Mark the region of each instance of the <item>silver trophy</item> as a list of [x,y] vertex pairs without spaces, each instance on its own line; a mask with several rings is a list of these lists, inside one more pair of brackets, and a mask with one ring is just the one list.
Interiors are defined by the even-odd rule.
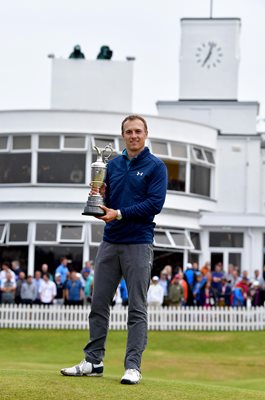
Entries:
[[94,148],[97,153],[97,158],[95,162],[91,164],[91,181],[90,185],[91,189],[90,193],[88,197],[87,203],[82,214],[83,215],[98,216],[102,216],[106,213],[99,207],[104,204],[104,199],[100,191],[103,185],[106,176],[107,162],[111,155],[113,150],[110,144],[107,144],[103,150],[94,145]]

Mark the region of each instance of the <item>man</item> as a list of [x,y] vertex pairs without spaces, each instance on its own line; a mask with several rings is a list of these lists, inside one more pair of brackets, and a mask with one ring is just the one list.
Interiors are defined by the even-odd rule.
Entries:
[[137,384],[141,378],[140,367],[142,355],[147,342],[147,295],[151,274],[153,251],[152,247],[154,226],[153,220],[155,215],[161,211],[165,199],[167,186],[167,175],[164,163],[151,154],[145,144],[148,133],[146,121],[141,117],[134,114],[125,118],[121,126],[122,136],[125,144],[125,148],[121,155],[109,161],[107,168],[105,199],[105,206],[100,207],[105,211],[104,217],[97,217],[106,223],[102,242],[99,248],[95,263],[94,290],[89,318],[90,330],[90,340],[84,349],[85,359],[79,365],[61,370],[62,375],[77,376],[83,375],[90,376],[101,376],[103,372],[103,359],[105,351],[105,343],[108,329],[109,313],[109,308],[120,280],[124,276],[128,291],[128,333],[126,354],[124,363],[125,373],[120,382],[124,384]]
[[55,274],[59,273],[61,276],[61,281],[63,285],[65,283],[67,279],[67,275],[69,272],[69,270],[67,266],[68,264],[68,259],[65,257],[61,257],[60,261],[60,265],[56,268],[55,273]]
[[147,297],[147,301],[149,306],[161,306],[163,302],[164,296],[164,291],[163,287],[159,284],[159,277],[157,276],[153,276],[152,279],[151,284],[148,290]]
[[53,304],[53,301],[57,293],[57,291],[55,283],[49,279],[49,275],[48,273],[44,273],[42,282],[40,283],[39,292],[41,303],[41,304],[45,305],[49,305]]
[[82,284],[78,276],[76,271],[72,271],[70,277],[66,285],[66,300],[68,305],[83,305],[83,291]]
[[21,292],[21,296],[22,304],[33,304],[37,296],[37,290],[36,286],[33,281],[33,278],[30,274],[25,281],[25,282],[22,283]]
[[16,284],[15,279],[12,275],[11,272],[7,271],[6,273],[6,277],[5,279],[1,281],[1,285],[0,289],[2,293],[2,303],[5,304],[14,304],[15,302],[15,296]]

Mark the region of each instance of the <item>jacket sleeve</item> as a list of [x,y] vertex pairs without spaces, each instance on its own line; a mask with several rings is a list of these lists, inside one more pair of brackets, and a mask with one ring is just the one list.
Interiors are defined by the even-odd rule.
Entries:
[[167,179],[167,171],[166,167],[164,163],[161,163],[153,169],[147,191],[146,199],[143,201],[132,206],[126,207],[121,207],[120,211],[121,211],[123,218],[138,217],[142,218],[152,216],[158,214],[161,210],[163,206],[165,200],[168,180]]

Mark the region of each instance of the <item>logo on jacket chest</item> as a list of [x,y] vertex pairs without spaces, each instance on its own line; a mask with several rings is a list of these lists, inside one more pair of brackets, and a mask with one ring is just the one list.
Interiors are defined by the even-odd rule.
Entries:
[[136,175],[138,176],[142,176],[143,174],[143,172],[137,171]]

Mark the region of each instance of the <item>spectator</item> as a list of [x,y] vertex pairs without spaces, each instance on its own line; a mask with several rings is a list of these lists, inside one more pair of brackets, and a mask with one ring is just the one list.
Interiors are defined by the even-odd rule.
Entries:
[[252,287],[254,283],[254,282],[258,281],[259,285],[259,290],[258,288],[259,294],[259,305],[264,305],[265,297],[265,284],[264,279],[262,275],[259,270],[256,269],[254,272],[254,277],[252,280]]
[[183,300],[184,292],[183,288],[179,281],[179,276],[177,273],[173,278],[170,285],[169,290],[169,305],[172,306],[177,307],[181,305]]
[[237,283],[241,281],[241,279],[239,275],[239,271],[237,267],[234,267],[234,268],[232,272],[232,278],[231,283],[232,287],[235,287]]
[[201,272],[205,277],[211,270],[210,262],[208,261],[202,266],[201,271]]
[[78,276],[76,271],[72,271],[70,275],[70,281],[69,279],[66,285],[66,301],[68,305],[83,305],[83,291],[82,284]]
[[68,266],[67,268],[68,263],[68,259],[66,257],[62,257],[60,260],[60,264],[56,269],[55,274],[58,273],[60,273],[61,277],[61,283],[64,284],[67,278],[67,274],[69,271]]
[[196,275],[192,268],[192,264],[191,263],[187,263],[185,267],[186,267],[184,273],[184,279],[186,280],[188,287],[188,296],[186,304],[189,306],[193,306],[194,305],[194,301],[193,290],[196,280]]
[[224,274],[222,271],[222,265],[221,263],[218,263],[215,265],[215,269],[212,273],[212,287],[214,291],[215,298],[219,298],[218,297],[221,292],[222,284],[222,279],[224,275]]
[[48,273],[49,277],[50,280],[53,281],[54,281],[53,276],[49,271],[49,269],[48,264],[44,264],[46,263],[42,264],[41,268],[42,278],[44,274],[44,273]]
[[205,303],[205,287],[207,280],[207,278],[200,273],[196,275],[196,282],[193,289],[194,303],[197,306],[203,306]]
[[260,289],[261,288],[265,287],[264,286],[264,280],[260,273],[261,272],[258,269],[254,270],[254,275],[252,281],[253,284],[254,282],[258,281]]
[[247,305],[247,301],[249,294],[249,281],[246,273],[244,273],[242,274],[242,278],[235,286],[235,288],[240,288],[242,292],[242,295],[244,299],[243,305],[245,306]]
[[233,273],[235,269],[235,266],[234,265],[230,263],[228,266],[228,270],[226,274],[225,275],[227,282],[233,283],[232,282],[234,278]]
[[169,283],[170,284],[172,277],[172,271],[173,269],[171,265],[166,265],[163,269],[163,270],[167,275],[167,279]]
[[33,281],[33,278],[30,274],[25,281],[22,283],[21,290],[21,300],[22,304],[32,304],[35,302],[37,295],[37,291],[36,286]]
[[22,285],[26,280],[26,274],[22,271],[20,271],[18,277],[17,281],[16,282],[15,301],[16,304],[20,304],[21,302],[21,291]]
[[149,306],[161,306],[163,303],[164,295],[164,291],[162,287],[159,283],[159,277],[157,276],[153,276],[151,281],[151,285],[149,287],[147,294],[147,302]]
[[261,303],[260,288],[260,284],[258,280],[257,280],[253,282],[250,288],[249,293],[250,293],[251,305],[254,307],[259,306],[264,304]]
[[36,288],[36,291],[37,295],[34,302],[36,304],[41,304],[40,293],[39,288],[40,290],[40,286],[43,281],[42,277],[41,276],[41,271],[37,270],[36,269],[34,276],[33,282]]
[[213,289],[212,288],[210,279],[209,281],[208,279],[205,285],[204,296],[205,297],[204,302],[204,306],[205,308],[209,308],[214,306],[216,305],[216,301]]
[[85,262],[83,270],[81,272],[83,275],[83,271],[86,269],[89,269],[90,271],[90,275],[93,276],[94,276],[94,268],[93,263],[90,259],[90,261],[87,261]]
[[19,274],[22,270],[20,266],[20,264],[18,260],[15,260],[11,262],[11,268],[15,274],[16,278],[17,280],[19,275]]
[[16,276],[13,270],[11,270],[10,265],[10,263],[6,261],[5,260],[2,264],[2,268],[0,272],[0,280],[1,282],[6,279],[6,275],[8,271],[11,274],[12,278],[12,279],[16,280]]
[[128,304],[128,293],[126,283],[124,278],[122,276],[122,278],[119,285],[120,293],[122,301],[122,305],[125,306],[129,305]]
[[179,283],[182,285],[183,289],[183,305],[186,305],[188,300],[188,285],[185,279],[184,280],[184,275],[182,271],[181,271],[178,273],[179,277]]
[[[231,284],[227,281],[228,278],[224,276],[222,279],[221,284],[221,291],[218,295],[218,299],[217,302],[218,306],[222,306],[220,307],[227,306],[225,307],[231,306],[231,302],[232,288]],[[228,274],[227,276],[229,276]]]
[[94,279],[92,274],[91,276],[91,272],[89,268],[86,268],[84,274],[84,275],[86,278],[85,282],[84,291],[85,298],[87,303],[91,303],[92,296],[93,290],[93,283]]
[[15,274],[18,279],[18,276],[21,270],[22,272],[22,269],[21,269],[19,260],[14,260],[12,261],[11,262],[11,269]]
[[243,295],[243,291],[241,287],[234,287],[232,290],[232,306],[235,307],[243,307],[245,302],[244,296]]
[[7,271],[6,274],[6,278],[4,278],[1,282],[2,302],[4,304],[14,304],[15,302],[15,297],[16,283],[14,278],[11,273],[12,272]]
[[56,291],[56,295],[54,299],[54,304],[63,305],[64,303],[64,286],[61,281],[61,276],[58,272],[56,275],[55,273],[55,279]]
[[192,264],[192,268],[196,275],[199,271],[199,266],[197,262],[193,262]]
[[167,274],[165,269],[163,269],[160,274],[159,284],[163,289],[163,306],[167,306],[169,305],[169,301],[168,296],[169,286],[170,282],[169,282]]
[[45,305],[49,305],[53,304],[53,301],[56,295],[56,286],[54,282],[49,280],[49,275],[48,273],[44,273],[43,276],[43,278],[40,284],[39,291],[40,296],[41,304]]

